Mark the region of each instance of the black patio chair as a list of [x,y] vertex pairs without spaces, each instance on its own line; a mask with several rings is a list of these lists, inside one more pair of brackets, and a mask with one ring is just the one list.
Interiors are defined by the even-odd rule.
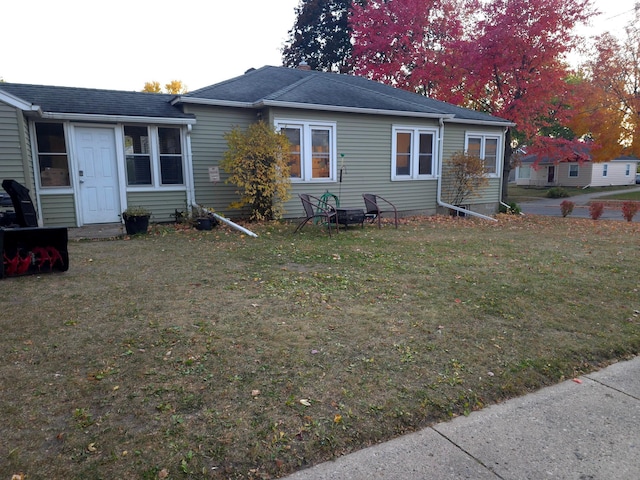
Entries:
[[365,218],[369,220],[372,223],[377,220],[378,228],[381,228],[381,219],[383,215],[392,213],[394,216],[395,228],[398,228],[398,215],[396,207],[390,202],[384,198],[378,195],[366,193],[362,195],[365,203]]
[[308,194],[299,194],[304,210],[306,216],[297,227],[294,233],[298,232],[301,228],[311,220],[317,219],[321,220],[321,224],[327,224],[329,235],[331,238],[331,224],[337,225],[336,220],[337,211],[333,207],[324,203],[318,198]]

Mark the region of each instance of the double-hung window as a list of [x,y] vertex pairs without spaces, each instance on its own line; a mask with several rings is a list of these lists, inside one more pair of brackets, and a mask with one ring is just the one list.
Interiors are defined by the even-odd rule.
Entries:
[[499,176],[500,172],[500,141],[501,137],[497,135],[478,133],[466,133],[466,150],[467,154],[477,156],[483,161],[486,172],[488,176]]
[[286,120],[275,120],[276,129],[285,135],[289,141],[290,147],[288,154],[289,160],[290,174],[292,181],[335,181],[336,175],[336,123]]
[[392,180],[408,180],[433,178],[436,172],[437,150],[437,130],[427,128],[413,127],[393,126],[392,149],[393,153],[391,165],[391,174]]
[[630,164],[626,164],[625,171],[625,175],[626,177],[630,177],[631,170],[631,166]]
[[608,175],[608,164],[604,163],[606,164],[603,164],[602,176],[605,177],[609,176]]
[[579,171],[579,165],[575,164],[570,164],[569,167],[569,177],[578,177]]
[[184,185],[182,144],[180,128],[174,127],[154,127],[134,125],[125,125],[124,130],[126,167],[127,181],[128,186],[165,186]]
[[62,123],[36,123],[35,127],[37,142],[37,152],[40,177],[40,184],[42,188],[53,187],[70,187],[70,181],[68,157],[65,137],[64,126]]

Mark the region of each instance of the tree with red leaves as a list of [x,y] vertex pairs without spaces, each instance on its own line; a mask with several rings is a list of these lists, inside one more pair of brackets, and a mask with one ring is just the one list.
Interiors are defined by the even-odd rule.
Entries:
[[[355,5],[352,10],[351,25],[354,42],[354,65],[358,73],[406,89],[423,93],[438,99],[489,113],[512,121],[518,125],[507,135],[503,176],[503,198],[507,196],[507,181],[510,170],[513,148],[523,145],[531,145],[530,152],[535,152],[536,142],[542,129],[565,123],[570,114],[571,90],[566,82],[569,72],[565,57],[576,45],[579,38],[574,32],[574,27],[589,20],[595,14],[588,0],[370,0],[361,5]],[[579,144],[565,139],[562,143],[565,152],[584,151]],[[546,141],[541,151],[553,153],[552,142]]]

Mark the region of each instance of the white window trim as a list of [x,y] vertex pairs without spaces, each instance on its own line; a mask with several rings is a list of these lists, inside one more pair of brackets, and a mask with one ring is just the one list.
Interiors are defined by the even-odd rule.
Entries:
[[[69,122],[59,122],[43,120],[30,122],[29,129],[30,136],[32,140],[31,149],[32,162],[35,180],[37,195],[56,195],[73,193],[74,185],[74,174],[72,158],[74,154],[73,149],[73,140],[71,137]],[[41,182],[40,171],[39,153],[37,142],[36,123],[53,123],[62,125],[65,143],[67,160],[69,172],[70,185],[66,186],[42,186]]]
[[[294,119],[275,118],[273,123],[277,132],[284,128],[301,128],[301,178],[291,177],[291,183],[330,183],[336,181],[337,161],[337,126],[336,122],[315,121]],[[330,157],[329,162],[330,173],[328,178],[312,178],[312,154],[311,131],[315,129],[325,129],[329,131],[329,140],[330,144],[329,153]]]
[[486,176],[490,178],[500,178],[502,175],[502,166],[504,142],[503,136],[499,134],[477,131],[469,131],[465,133],[465,152],[467,152],[470,138],[481,138],[481,147],[480,158],[484,160],[486,140],[489,139],[497,139],[496,160],[496,169],[495,173],[487,173]]
[[[392,142],[391,151],[392,155],[391,162],[391,181],[402,181],[432,179],[436,178],[438,170],[439,155],[439,140],[438,136],[439,130],[435,127],[412,126],[402,125],[392,125]],[[397,133],[410,133],[412,142],[410,163],[410,175],[397,175]],[[428,175],[419,175],[419,140],[420,134],[430,134],[433,136],[432,153],[432,173]]]
[[[579,165],[575,164],[570,164],[569,166],[568,173],[568,177],[571,178],[575,178],[579,177]],[[571,175],[572,171],[572,167],[575,167],[575,171],[576,173],[575,175]]]
[[528,166],[521,166],[517,167],[517,171],[518,173],[517,178],[520,179],[531,179],[531,173],[532,167],[527,165]]
[[[158,125],[139,125],[144,126],[148,129],[149,137],[149,153],[151,165],[151,170],[152,184],[148,185],[129,185],[126,175],[126,154],[123,150],[124,160],[124,172],[127,192],[143,192],[152,190],[173,191],[184,191],[187,186],[187,177],[185,161],[187,148],[185,131],[181,126],[165,125],[160,126],[163,128],[175,128],[179,129],[180,133],[182,168],[183,180],[182,184],[161,184],[160,161],[160,151]],[[125,134],[124,130],[125,126],[139,126],[134,124],[127,123],[121,125],[121,133],[124,144]]]

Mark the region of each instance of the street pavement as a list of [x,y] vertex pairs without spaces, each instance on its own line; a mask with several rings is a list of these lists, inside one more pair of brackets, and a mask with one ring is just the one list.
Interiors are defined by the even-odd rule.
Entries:
[[[553,216],[561,217],[560,203],[564,200],[569,200],[575,203],[574,209],[569,217],[590,218],[589,209],[589,202],[600,197],[612,195],[610,191],[592,193],[565,198],[552,199],[546,198],[542,198],[519,203],[521,210],[524,214],[536,215]],[[599,218],[609,220],[616,220],[625,221],[620,208],[605,208],[603,215]],[[633,222],[640,222],[640,213],[634,217]],[[625,192],[640,191],[640,187],[627,190]]]
[[298,472],[286,478],[290,480],[373,480],[377,479],[418,480],[468,479],[479,480],[640,480],[640,356],[609,367],[470,414],[395,439]]

